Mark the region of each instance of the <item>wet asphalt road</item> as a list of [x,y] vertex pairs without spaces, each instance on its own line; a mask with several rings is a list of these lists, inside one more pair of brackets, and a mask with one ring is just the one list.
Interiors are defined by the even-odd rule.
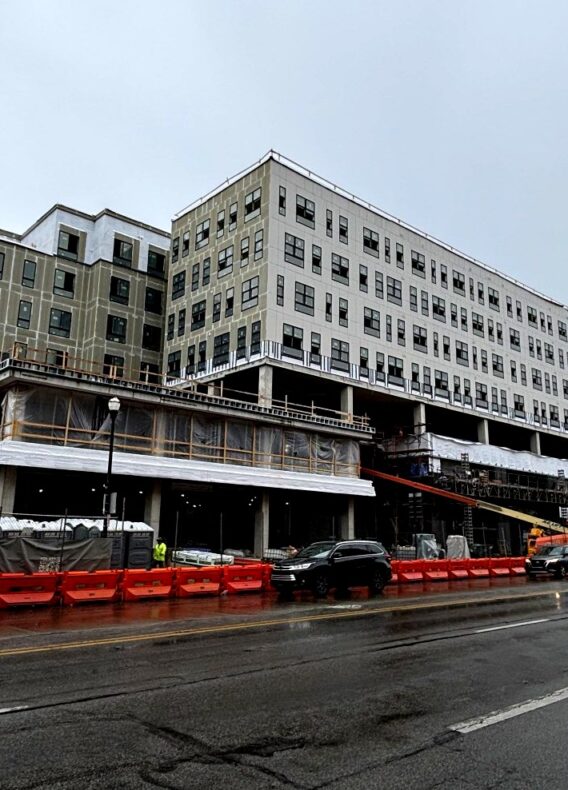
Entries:
[[92,606],[87,609],[2,612],[0,620],[0,788],[94,788],[306,788],[409,788],[455,790],[459,788],[565,788],[568,698],[464,734],[451,728],[468,720],[568,688],[568,582],[527,583],[523,578],[513,583],[473,584],[400,592],[393,590],[375,601],[355,592],[350,598],[316,603],[307,597],[282,605],[272,595],[195,602],[139,603],[124,607]]

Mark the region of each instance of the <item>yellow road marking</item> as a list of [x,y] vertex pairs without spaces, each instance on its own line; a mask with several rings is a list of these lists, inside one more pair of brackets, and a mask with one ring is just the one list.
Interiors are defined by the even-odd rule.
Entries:
[[[447,602],[440,601],[428,603],[418,603],[374,608],[315,614],[289,618],[284,618],[189,628],[188,629],[160,632],[142,633],[71,642],[25,647],[0,649],[0,658],[22,655],[53,652],[91,647],[132,643],[210,634],[217,634],[262,628],[267,626],[286,625],[366,616],[389,613],[456,607],[478,602],[480,598],[465,598]],[[554,591],[518,594],[487,599],[483,602],[492,603],[501,603],[514,600],[555,596],[559,593]]]

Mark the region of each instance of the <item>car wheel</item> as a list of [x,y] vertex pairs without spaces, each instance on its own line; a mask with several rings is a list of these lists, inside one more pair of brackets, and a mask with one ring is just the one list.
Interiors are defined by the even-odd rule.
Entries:
[[316,597],[326,597],[328,593],[329,589],[329,583],[328,579],[326,575],[320,572],[315,578],[313,584],[313,591]]
[[383,590],[386,584],[386,579],[384,575],[381,571],[377,570],[373,573],[369,586],[369,590],[371,594],[380,594]]
[[559,566],[561,567],[557,570],[555,575],[557,579],[563,579],[565,578],[567,574],[566,567],[564,566]]

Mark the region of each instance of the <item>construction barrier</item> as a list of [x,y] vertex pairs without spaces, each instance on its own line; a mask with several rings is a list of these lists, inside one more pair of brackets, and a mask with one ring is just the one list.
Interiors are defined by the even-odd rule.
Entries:
[[123,600],[140,600],[145,598],[166,597],[170,597],[173,592],[173,588],[175,569],[169,568],[157,568],[150,570],[125,570],[122,583],[122,592]]
[[5,607],[20,605],[50,605],[56,603],[58,596],[59,573],[36,573],[32,574],[16,573],[0,574],[0,607]]
[[228,593],[234,593],[260,591],[263,589],[264,579],[264,566],[261,564],[248,564],[250,565],[232,566],[225,566],[223,570],[223,585]]
[[482,558],[480,559],[470,559],[469,564],[468,573],[470,578],[489,578],[489,558]]
[[178,568],[175,573],[175,593],[177,597],[188,597],[196,595],[219,595],[221,591],[223,579],[223,567],[217,566],[208,566],[206,567]]
[[400,560],[398,568],[398,582],[401,583],[420,582],[424,580],[424,575],[423,570],[424,564],[424,560],[407,560],[409,561]]
[[489,570],[490,576],[495,577],[506,577],[510,576],[510,558],[491,558],[489,564]]
[[398,560],[391,560],[391,583],[394,584],[398,583],[399,578],[398,577],[400,561]]
[[465,579],[469,578],[469,567],[470,559],[452,559],[448,561],[449,566],[448,569],[449,580],[455,580]]
[[118,599],[120,594],[120,583],[122,576],[122,571],[83,571],[69,571],[62,574],[60,589],[63,603],[70,605],[83,602],[98,601],[112,602]]
[[525,563],[525,556],[521,557],[509,558],[509,566],[511,575],[516,576],[522,575],[526,574]]
[[423,567],[424,581],[447,581],[449,578],[449,561],[445,560],[425,560]]
[[271,563],[263,563],[263,590],[271,590],[272,588],[271,581],[271,577],[273,566]]

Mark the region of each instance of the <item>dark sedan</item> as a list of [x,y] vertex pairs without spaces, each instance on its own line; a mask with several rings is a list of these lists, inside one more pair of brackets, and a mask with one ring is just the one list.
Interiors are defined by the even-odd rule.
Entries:
[[568,545],[551,545],[542,545],[535,554],[525,560],[525,568],[529,578],[533,578],[539,575],[550,576],[561,579],[568,575]]

